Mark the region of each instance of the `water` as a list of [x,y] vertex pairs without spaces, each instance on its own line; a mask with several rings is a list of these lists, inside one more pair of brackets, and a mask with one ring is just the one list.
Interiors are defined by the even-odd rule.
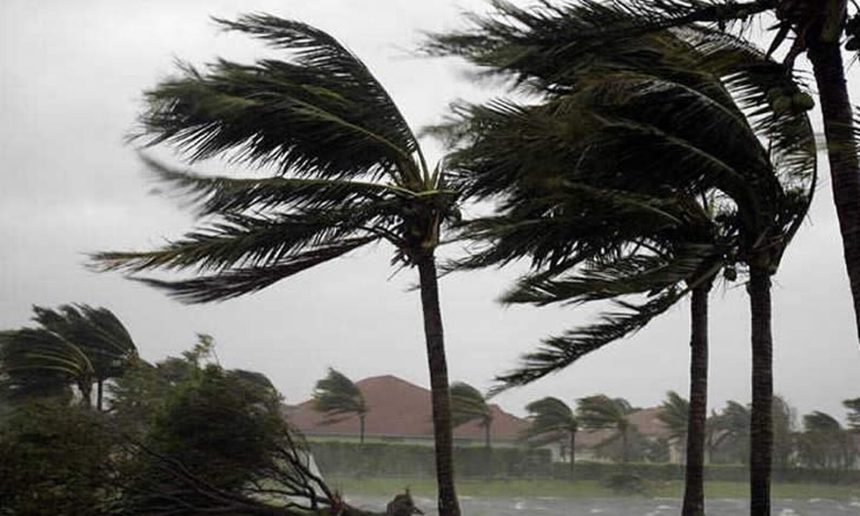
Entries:
[[[463,516],[523,516],[527,515],[546,516],[677,516],[680,512],[680,499],[649,499],[631,498],[609,499],[589,499],[585,500],[547,497],[502,499],[461,496],[460,500]],[[860,515],[860,498],[849,500],[815,499],[802,500],[782,499],[772,501],[772,516],[833,516]],[[742,516],[749,513],[747,501],[732,499],[716,499],[707,501],[706,509],[708,516]],[[382,498],[352,497],[349,502],[360,508],[378,511],[385,507],[387,501]],[[416,496],[414,503],[428,515],[436,515],[435,500]]]

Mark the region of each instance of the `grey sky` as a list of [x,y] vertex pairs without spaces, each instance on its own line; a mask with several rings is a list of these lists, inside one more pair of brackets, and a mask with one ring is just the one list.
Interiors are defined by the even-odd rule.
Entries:
[[[464,79],[465,67],[449,62],[414,59],[405,54],[420,39],[419,31],[457,27],[460,10],[484,8],[482,2],[382,0],[181,1],[47,1],[3,0],[0,4],[0,282],[0,329],[27,324],[31,306],[79,302],[111,307],[127,325],[146,358],[155,360],[191,347],[197,331],[215,335],[220,360],[227,366],[258,370],[268,375],[291,403],[304,400],[329,365],[354,378],[392,373],[424,386],[429,385],[417,293],[408,291],[416,276],[408,269],[390,279],[390,248],[382,246],[324,266],[252,296],[215,305],[186,306],[114,274],[96,274],[83,269],[86,251],[148,247],[190,228],[191,218],[169,199],[147,194],[152,187],[125,136],[133,127],[142,91],[172,72],[175,57],[200,65],[218,55],[243,61],[268,53],[258,42],[218,32],[208,16],[232,17],[241,12],[261,11],[305,21],[331,32],[361,57],[380,78],[415,127],[438,121],[450,101],[459,97],[479,99],[486,93]],[[841,399],[860,396],[860,358],[826,167],[822,167],[822,180],[810,218],[788,253],[774,287],[775,387],[802,413],[817,409],[842,417]],[[441,287],[451,378],[487,388],[493,375],[514,364],[517,356],[545,336],[586,320],[590,309],[502,308],[493,301],[518,272],[510,270],[444,277]],[[569,400],[599,392],[626,397],[636,405],[657,405],[668,389],[687,392],[688,329],[687,304],[682,305],[641,333],[585,359],[560,374],[497,398],[503,407],[521,415],[524,403],[541,396],[554,395]],[[726,399],[749,400],[748,308],[743,286],[735,286],[712,296],[711,406],[721,407]],[[439,147],[427,142],[431,155],[439,156]],[[218,163],[199,170],[221,172]]]

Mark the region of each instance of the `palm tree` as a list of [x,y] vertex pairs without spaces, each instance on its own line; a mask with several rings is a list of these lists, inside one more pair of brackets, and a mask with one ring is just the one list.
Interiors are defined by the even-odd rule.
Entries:
[[352,415],[358,416],[360,424],[360,443],[364,444],[365,430],[365,421],[369,408],[360,389],[347,377],[333,368],[329,368],[326,377],[318,381],[313,392],[313,405],[314,409],[326,415],[323,424],[332,424],[343,420]]
[[32,395],[61,395],[69,384],[74,384],[78,390],[83,404],[89,407],[92,403],[92,387],[96,384],[96,408],[103,411],[103,389],[105,381],[122,375],[137,359],[136,347],[125,327],[111,311],[105,308],[95,308],[83,304],[79,305],[64,305],[55,310],[34,306],[34,321],[39,325],[35,328],[25,328],[0,333],[0,371],[5,378],[4,385],[12,397],[28,397]]
[[147,111],[143,114],[141,136],[147,145],[169,143],[191,161],[223,156],[237,163],[273,171],[270,177],[238,179],[197,175],[150,162],[158,176],[169,185],[189,194],[208,221],[182,238],[151,252],[100,252],[93,257],[100,269],[127,271],[195,269],[199,277],[176,281],[142,279],[189,303],[219,301],[258,291],[283,279],[378,241],[387,241],[395,247],[394,262],[418,269],[431,388],[440,515],[448,516],[460,514],[453,481],[450,405],[435,256],[443,224],[456,218],[456,193],[446,187],[446,174],[440,167],[428,168],[415,135],[384,88],[359,59],[328,34],[305,24],[265,15],[246,15],[235,21],[216,20],[222,27],[260,38],[274,48],[290,52],[286,60],[262,59],[250,65],[221,60],[202,70],[182,64],[179,76],[166,80],[146,94]]
[[604,395],[595,395],[578,399],[577,418],[583,428],[594,430],[612,430],[613,434],[598,446],[603,446],[620,439],[622,452],[622,462],[626,464],[629,460],[629,440],[631,432],[636,430],[635,426],[628,420],[628,416],[634,411],[631,405],[622,398],[610,398]]
[[472,386],[464,382],[456,382],[450,387],[452,426],[455,428],[471,421],[477,421],[480,427],[484,429],[485,437],[485,447],[488,451],[491,447],[491,429],[493,418],[492,411],[483,394]]
[[860,432],[860,398],[856,398],[852,399],[843,400],[843,406],[848,410],[847,419],[849,428],[855,432]]
[[539,446],[564,439],[569,443],[569,478],[574,479],[574,472],[576,441],[576,435],[578,431],[579,423],[570,407],[560,399],[553,397],[546,397],[529,403],[525,408],[529,415],[530,426],[524,431],[523,437],[533,446]]
[[[647,293],[649,301],[643,305],[621,304],[625,311],[607,314],[602,322],[547,340],[539,351],[526,356],[522,368],[501,378],[510,384],[525,384],[571,363],[583,355],[638,329],[687,293],[676,284],[685,281],[694,294],[692,306],[691,421],[698,425],[689,432],[698,444],[688,447],[688,472],[700,471],[704,453],[706,362],[707,295],[716,265],[726,264],[729,278],[736,275],[735,263],[747,266],[753,316],[755,445],[751,482],[757,505],[768,499],[771,442],[770,401],[772,396],[769,280],[808,208],[815,180],[814,136],[804,110],[775,110],[766,99],[773,88],[803,94],[784,68],[737,39],[707,31],[653,34],[606,43],[580,62],[563,60],[550,53],[514,68],[505,59],[539,34],[539,27],[498,21],[493,26],[497,53],[481,54],[468,39],[442,41],[451,48],[498,73],[510,73],[548,99],[537,107],[498,101],[487,106],[460,108],[463,120],[452,134],[465,134],[466,148],[453,154],[454,164],[463,170],[469,194],[504,198],[499,217],[479,221],[473,235],[490,243],[489,250],[471,264],[499,264],[527,255],[538,270],[537,294],[508,296],[507,300],[539,304],[586,301],[620,294]],[[659,288],[606,289],[607,277],[621,278],[620,284],[643,284],[629,281],[630,260],[624,256],[622,269],[612,262],[632,247],[665,261],[642,269],[665,271],[666,254],[686,265],[685,272]],[[689,234],[678,221],[699,220],[687,214],[708,211],[712,203],[718,204],[713,218],[723,228],[710,240]],[[597,262],[596,273],[544,281],[587,261]],[[684,514],[702,514],[701,488],[697,490]],[[601,188],[606,209],[586,203]],[[693,243],[710,250],[698,257],[688,251]],[[690,197],[706,196],[696,209]],[[688,252],[678,252],[679,235]]]
[[808,467],[821,468],[846,468],[853,464],[856,454],[854,447],[853,436],[843,428],[837,420],[828,414],[818,411],[803,416],[804,431],[801,435],[799,441],[799,455]]
[[689,419],[690,403],[675,391],[668,391],[664,401],[661,405],[657,418],[665,425],[669,432],[669,439],[683,447],[686,446],[688,435],[688,425]]
[[[767,53],[771,56],[790,32],[794,33],[793,44],[783,61],[787,69],[793,70],[796,56],[805,53],[812,65],[821,107],[836,208],[843,240],[844,255],[848,272],[858,330],[860,335],[860,162],[858,158],[858,142],[840,46],[840,35],[846,34],[846,50],[857,51],[860,45],[860,10],[857,3],[840,0],[705,0],[701,1],[675,0],[652,2],[637,0],[609,0],[601,2],[576,0],[560,4],[542,3],[525,10],[507,2],[494,2],[495,11],[483,16],[471,15],[473,27],[469,30],[435,36],[427,48],[433,53],[461,55],[477,63],[491,67],[493,72],[506,71],[547,76],[547,69],[557,77],[572,63],[587,60],[606,45],[615,45],[622,39],[671,28],[714,28],[723,32],[727,27],[745,28],[758,25],[752,22],[756,17],[768,25],[774,16],[778,21],[778,32]],[[763,101],[782,111],[814,107],[813,98],[799,92],[776,88]]]
[[472,386],[464,382],[456,382],[450,387],[452,422],[452,426],[456,427],[471,421],[477,421],[479,426],[484,429],[485,451],[486,478],[492,477],[493,471],[491,441],[491,428],[493,420],[492,410],[483,394]]
[[750,408],[730,399],[722,412],[715,416],[712,421],[715,437],[712,448],[717,448],[727,443],[731,443],[735,449],[739,450],[738,457],[743,463],[748,463],[749,457],[750,425],[751,417]]

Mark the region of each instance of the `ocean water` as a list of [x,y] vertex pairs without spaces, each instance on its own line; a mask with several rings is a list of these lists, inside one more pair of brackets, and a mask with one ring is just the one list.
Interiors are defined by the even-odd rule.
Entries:
[[[463,516],[523,516],[527,515],[546,516],[677,516],[680,512],[681,501],[676,499],[651,499],[631,498],[609,499],[570,499],[543,497],[502,499],[461,496],[460,500]],[[808,499],[782,499],[772,501],[772,516],[833,516],[860,515],[860,492],[858,497],[850,500]],[[748,501],[733,499],[716,499],[707,501],[706,509],[708,516],[743,516],[749,512]],[[383,510],[387,501],[381,498],[355,497],[349,501],[357,507],[377,511]],[[428,515],[436,515],[435,501],[428,498],[415,498],[416,505]]]

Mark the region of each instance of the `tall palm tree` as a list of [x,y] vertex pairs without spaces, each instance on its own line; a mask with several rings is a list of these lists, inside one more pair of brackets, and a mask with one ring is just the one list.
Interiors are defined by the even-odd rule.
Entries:
[[268,177],[239,179],[205,176],[149,162],[163,182],[189,194],[207,221],[184,237],[153,251],[97,253],[94,262],[104,270],[120,270],[133,273],[148,270],[195,270],[200,276],[180,281],[143,280],[187,302],[219,301],[258,291],[283,279],[378,241],[387,241],[395,247],[395,262],[418,269],[431,388],[440,515],[459,515],[453,478],[450,404],[435,256],[443,223],[456,218],[456,193],[446,186],[447,178],[441,167],[428,168],[415,135],[384,88],[359,59],[328,34],[305,24],[266,15],[244,15],[236,21],[216,20],[224,28],[253,36],[288,54],[282,59],[261,59],[251,65],[220,60],[203,70],[182,64],[179,76],[166,80],[145,95],[147,110],[143,113],[141,138],[148,145],[166,143],[181,151],[190,162],[216,157],[272,172]]
[[360,389],[347,377],[333,368],[329,368],[326,376],[317,382],[312,396],[314,409],[326,415],[323,424],[333,424],[353,415],[358,417],[360,424],[360,443],[364,444],[365,432],[365,419],[369,408]]
[[579,427],[579,423],[572,409],[560,399],[553,397],[546,397],[529,403],[526,407],[530,424],[523,433],[523,438],[527,440],[530,445],[539,446],[564,439],[566,439],[569,447],[569,471],[570,479],[574,478],[576,442],[576,436]]
[[[771,353],[769,279],[808,208],[815,179],[814,136],[803,109],[775,110],[766,99],[774,89],[803,94],[782,65],[769,60],[741,40],[708,31],[651,34],[604,44],[585,59],[570,61],[548,52],[540,59],[511,65],[506,59],[541,36],[538,28],[527,24],[493,25],[497,53],[484,54],[470,46],[471,40],[442,40],[451,48],[498,73],[508,73],[549,100],[536,107],[500,102],[486,106],[461,108],[465,148],[453,154],[454,164],[464,170],[469,193],[505,199],[497,218],[479,221],[473,234],[491,243],[490,249],[473,264],[497,264],[528,255],[539,272],[538,295],[512,296],[509,300],[539,304],[588,301],[599,297],[589,291],[613,294],[649,293],[644,305],[622,304],[627,311],[608,313],[602,322],[545,341],[543,349],[527,356],[522,368],[501,378],[512,384],[526,383],[574,362],[582,355],[637,330],[687,293],[675,284],[685,281],[692,292],[691,422],[698,422],[690,434],[698,444],[688,447],[688,472],[701,472],[704,450],[707,347],[698,337],[707,336],[707,295],[716,265],[726,264],[733,278],[736,262],[747,267],[753,319],[755,440],[751,485],[757,501],[768,500],[770,435]],[[696,258],[669,248],[687,269],[659,288],[617,290],[595,286],[595,279],[607,282],[606,263],[631,247],[665,259],[667,237],[657,221],[676,230],[667,241],[702,244],[711,250]],[[677,221],[697,220],[688,214],[707,210],[716,201],[724,239],[692,238]],[[556,279],[551,278],[588,260],[599,262],[595,275]],[[702,490],[697,487],[684,514],[702,514]],[[597,187],[603,190],[605,209],[584,203]],[[691,211],[690,195],[715,196]],[[616,273],[622,283],[641,284]],[[632,269],[625,257],[623,271]]]
[[674,391],[668,391],[664,401],[661,405],[657,418],[665,425],[669,432],[669,439],[683,447],[686,447],[689,420],[690,402]]
[[13,396],[18,397],[36,394],[61,393],[66,385],[73,384],[78,390],[83,404],[89,407],[92,403],[92,387],[96,385],[96,409],[103,410],[103,389],[105,381],[122,375],[137,359],[136,347],[127,330],[115,315],[107,308],[95,308],[81,304],[77,305],[62,305],[56,310],[35,306],[33,319],[38,325],[34,328],[24,328],[0,333],[0,371],[6,377],[5,386]]
[[492,410],[483,394],[472,386],[464,382],[455,382],[450,387],[452,422],[452,426],[456,427],[471,421],[477,421],[480,427],[484,429],[485,447],[488,451],[491,447],[491,428],[493,420]]
[[[790,33],[794,33],[793,44],[783,61],[788,69],[794,69],[795,58],[804,53],[812,64],[824,125],[834,198],[843,240],[844,256],[848,272],[858,331],[860,335],[860,162],[858,158],[858,141],[840,45],[845,40],[846,51],[857,52],[860,46],[860,10],[857,3],[846,0],[669,0],[657,2],[638,0],[576,0],[562,3],[541,3],[525,10],[508,2],[494,2],[495,10],[486,15],[472,15],[473,29],[436,36],[429,46],[430,52],[462,55],[477,63],[518,73],[524,70],[534,71],[554,67],[558,74],[570,63],[588,58],[604,46],[616,44],[619,39],[671,28],[711,27],[720,30],[758,26],[753,20],[758,19],[769,25],[774,17],[779,21],[773,28],[778,30],[767,53],[772,55]],[[781,111],[815,106],[811,97],[786,90],[774,89],[766,100]]]
[[622,452],[622,462],[626,464],[629,460],[629,441],[631,432],[636,430],[635,426],[629,421],[628,417],[634,410],[624,398],[610,398],[604,395],[594,395],[578,399],[577,418],[583,428],[594,430],[612,430],[613,433],[601,446],[620,439]]
[[[732,207],[719,218],[736,231],[734,260],[748,268],[753,326],[754,373],[752,470],[753,513],[765,513],[768,508],[772,434],[770,418],[772,393],[770,311],[770,278],[808,209],[815,180],[814,136],[803,104],[786,108],[769,104],[768,96],[775,90],[802,97],[803,92],[781,65],[770,60],[742,40],[704,29],[616,38],[570,60],[560,48],[544,48],[542,15],[518,10],[522,17],[485,21],[474,34],[438,38],[440,47],[490,67],[488,73],[512,74],[518,81],[548,97],[552,120],[540,126],[533,121],[519,124],[519,135],[542,126],[545,133],[525,139],[471,138],[463,154],[478,191],[504,197],[506,218],[489,233],[497,264],[518,253],[530,255],[537,265],[557,269],[581,262],[584,253],[605,250],[619,233],[641,227],[641,220],[616,230],[602,213],[604,239],[589,247],[573,241],[580,233],[551,229],[559,220],[559,202],[554,202],[541,214],[549,228],[537,239],[534,223],[523,224],[526,202],[534,207],[535,187],[548,184],[554,187],[593,174],[590,185],[661,196],[708,192]],[[575,360],[584,353],[639,328],[654,315],[643,316],[643,307],[671,306],[666,297],[657,296],[624,320],[620,314],[609,314],[605,322],[546,341],[543,350],[527,356],[522,370],[504,379],[518,382],[543,375]],[[701,409],[701,389],[691,388],[695,420],[702,422],[692,435],[703,443],[705,411]],[[523,118],[518,106],[501,105],[491,115],[504,120]],[[606,129],[599,133],[580,109],[584,101]],[[694,353],[691,368],[694,385],[702,362]],[[701,495],[685,514],[702,514]],[[484,119],[470,127],[489,133]],[[490,50],[480,42],[483,37],[493,38]],[[560,154],[559,164],[547,165],[553,154]],[[535,59],[519,61],[520,49]],[[693,316],[693,327],[708,323]],[[696,446],[695,455],[702,458],[703,446]],[[589,298],[566,296],[575,303]],[[548,302],[546,295],[528,302]],[[550,180],[560,170],[564,179]],[[693,299],[693,309],[706,298]],[[569,258],[552,257],[552,251]],[[532,152],[524,158],[513,154]],[[580,214],[587,210],[573,204]]]

